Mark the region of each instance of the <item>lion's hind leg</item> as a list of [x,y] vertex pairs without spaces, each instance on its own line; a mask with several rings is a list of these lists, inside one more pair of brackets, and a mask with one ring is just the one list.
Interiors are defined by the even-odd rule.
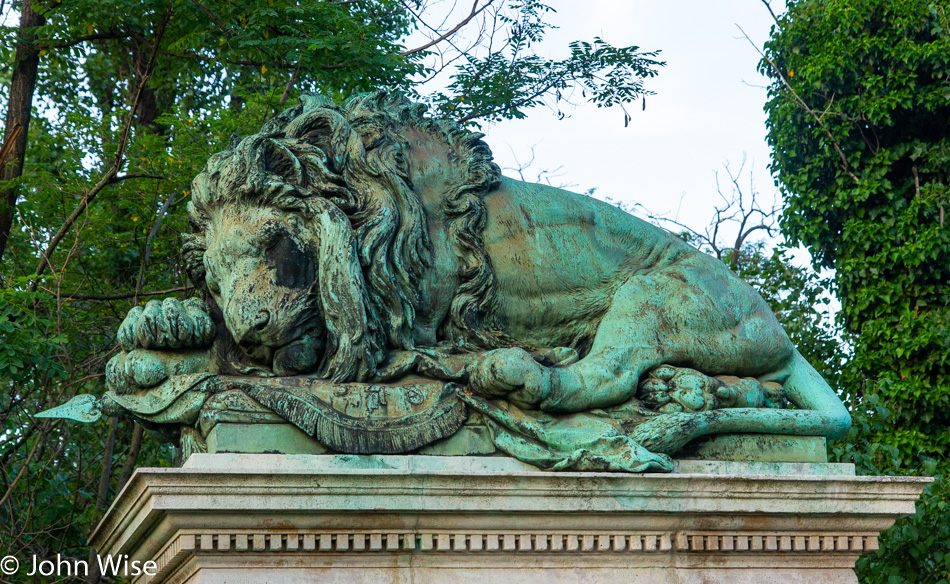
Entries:
[[[556,413],[580,412],[617,405],[636,397],[641,378],[661,365],[677,365],[697,370],[689,375],[700,381],[708,378],[702,374],[743,376],[754,380],[728,382],[721,399],[728,407],[710,410],[699,408],[660,416],[643,425],[642,438],[662,439],[664,453],[706,433],[753,432],[839,437],[847,431],[851,418],[833,390],[794,348],[765,303],[749,287],[726,273],[691,272],[690,266],[631,278],[613,296],[611,306],[600,322],[589,355],[566,367],[541,367],[525,350],[503,349],[489,353],[472,369],[471,388],[477,393],[491,397],[505,397],[520,406]],[[797,409],[793,410],[770,408],[765,399],[751,399],[758,390],[765,396],[768,381],[783,385],[786,397]]]
[[684,410],[657,416],[637,426],[630,437],[652,451],[673,454],[692,440],[704,435],[728,433],[759,433],[807,436],[823,436],[830,439],[840,438],[846,434],[851,424],[850,415],[834,391],[797,351],[786,367],[772,375],[760,377],[759,381],[767,380],[781,383],[786,397],[796,409],[777,409],[766,407],[736,407],[693,412]]
[[753,377],[779,369],[795,350],[765,303],[746,285],[725,272],[711,272],[702,266],[680,265],[650,273],[632,276],[618,289],[611,300],[611,305],[599,324],[589,354],[574,365],[553,371],[550,392],[540,404],[540,409],[555,412],[575,412],[597,407],[607,407],[635,398],[642,376],[660,365],[674,365],[696,369],[690,374],[695,380],[706,379],[699,371],[713,375],[727,374]]
[[753,377],[740,378],[733,376],[721,376],[711,377],[693,369],[663,365],[652,370],[646,374],[640,384],[637,396],[644,405],[658,412],[667,413],[686,412],[693,413],[728,408],[762,408],[784,408],[787,404],[782,386],[774,382],[762,381]]
[[736,325],[715,302],[703,302],[696,299],[714,297],[707,291],[685,281],[681,273],[656,272],[629,277],[609,299],[604,299],[610,306],[599,322],[588,354],[577,362],[565,367],[540,367],[521,349],[501,349],[490,353],[474,368],[471,386],[476,393],[492,397],[506,396],[515,403],[554,413],[580,412],[620,404],[636,396],[641,376],[657,366],[670,363],[694,366],[706,370],[733,371],[732,364],[762,343],[749,342],[737,344],[734,337],[725,338]]
[[835,391],[801,354],[796,352],[785,368],[773,376],[763,376],[763,378],[778,382],[784,386],[787,399],[801,411],[812,411],[817,415],[796,434],[809,435],[822,435],[831,439],[842,438],[851,427],[851,416]]

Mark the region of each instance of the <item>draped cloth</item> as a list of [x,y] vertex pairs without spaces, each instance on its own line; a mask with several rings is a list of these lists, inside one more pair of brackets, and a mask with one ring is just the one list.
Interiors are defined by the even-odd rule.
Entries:
[[349,453],[407,453],[457,432],[470,412],[482,414],[497,449],[538,468],[557,471],[618,471],[635,472],[672,470],[672,461],[667,455],[652,453],[630,437],[635,426],[658,415],[634,399],[617,407],[570,414],[556,415],[535,410],[523,410],[502,399],[488,399],[467,393],[464,388],[470,356],[409,351],[393,356],[383,374],[368,383],[339,384],[320,379],[303,377],[258,377],[199,374],[174,376],[156,387],[129,394],[106,393],[101,400],[104,414],[123,410],[148,423],[195,425],[210,396],[239,390],[334,451]]

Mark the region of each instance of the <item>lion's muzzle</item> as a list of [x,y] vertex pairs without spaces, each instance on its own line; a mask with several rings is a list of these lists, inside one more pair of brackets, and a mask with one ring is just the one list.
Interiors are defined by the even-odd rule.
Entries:
[[272,368],[275,374],[279,376],[286,376],[307,374],[315,372],[320,363],[320,355],[324,344],[309,334],[307,334],[298,339],[276,350],[274,354]]

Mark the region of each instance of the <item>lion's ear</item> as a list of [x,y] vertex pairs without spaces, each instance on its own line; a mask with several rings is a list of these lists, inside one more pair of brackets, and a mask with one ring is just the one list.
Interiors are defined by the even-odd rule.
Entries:
[[292,138],[307,142],[323,151],[333,172],[340,174],[345,165],[347,156],[351,153],[350,149],[358,144],[358,140],[353,134],[351,127],[345,118],[334,110],[321,108],[310,112],[297,118],[285,128],[285,134],[288,138]]
[[263,144],[262,152],[263,166],[266,171],[277,175],[300,188],[305,188],[307,184],[307,176],[302,164],[296,155],[278,141],[273,139],[268,139]]
[[349,222],[345,215],[330,202],[309,200],[311,204],[318,204],[323,208],[314,216],[320,227],[317,282],[321,307],[325,317],[328,334],[325,359],[321,369],[321,376],[337,382],[358,381],[367,379],[374,374],[378,356],[370,329],[378,329],[366,295],[366,289],[356,252],[356,242]]

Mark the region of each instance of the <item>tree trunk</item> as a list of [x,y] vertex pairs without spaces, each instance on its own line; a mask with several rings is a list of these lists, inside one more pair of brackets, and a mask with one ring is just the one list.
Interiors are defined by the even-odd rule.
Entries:
[[[0,168],[0,181],[10,181],[18,178],[22,175],[31,115],[31,111],[39,64],[39,53],[34,43],[36,36],[33,31],[34,27],[45,25],[45,18],[32,9],[35,0],[23,0],[15,55],[16,63],[12,73],[9,100],[5,123],[4,136],[5,142],[18,126],[20,130],[16,136],[7,163]],[[16,186],[8,185],[0,188],[0,261],[2,259],[12,228],[18,192]]]
[[138,422],[133,422],[133,432],[127,457],[122,467],[117,489],[120,489],[127,483],[134,471],[137,460],[140,452],[144,437],[144,428]]
[[[157,133],[154,124],[155,120],[158,116],[157,101],[154,90],[146,84],[142,91],[136,112],[136,125],[149,133]],[[134,93],[136,87],[144,73],[149,55],[143,46],[133,45],[132,49],[133,59],[133,70],[129,85],[130,91]]]

